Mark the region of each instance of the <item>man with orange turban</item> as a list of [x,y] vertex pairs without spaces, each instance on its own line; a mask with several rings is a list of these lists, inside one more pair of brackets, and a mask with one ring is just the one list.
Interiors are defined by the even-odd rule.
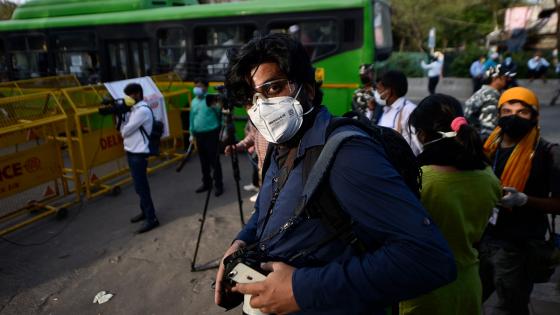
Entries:
[[[533,284],[537,282],[547,281],[551,274],[547,265],[541,270],[536,267],[543,266],[543,257],[541,249],[546,248],[545,237],[550,225],[547,214],[560,212],[560,149],[558,145],[550,143],[540,137],[538,121],[540,108],[537,96],[530,90],[519,86],[506,90],[501,96],[498,103],[499,118],[498,125],[484,144],[484,149],[492,163],[495,174],[501,179],[504,195],[490,220],[480,247],[480,273],[483,286],[483,299],[486,300],[495,290],[498,298],[494,314],[529,314],[528,305]],[[551,257],[547,254],[545,260],[550,261]]]

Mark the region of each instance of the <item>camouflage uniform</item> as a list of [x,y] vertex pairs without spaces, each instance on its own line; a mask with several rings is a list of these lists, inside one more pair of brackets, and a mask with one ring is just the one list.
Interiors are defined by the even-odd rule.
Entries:
[[494,129],[496,127],[498,118],[498,111],[497,106],[500,95],[499,91],[487,85],[483,85],[480,89],[471,96],[465,103],[465,110],[464,115],[473,126],[478,129],[482,139],[486,139]]
[[366,110],[368,101],[374,99],[374,91],[372,87],[366,88],[365,86],[354,91],[354,93],[352,99],[352,110],[361,115],[365,115]]

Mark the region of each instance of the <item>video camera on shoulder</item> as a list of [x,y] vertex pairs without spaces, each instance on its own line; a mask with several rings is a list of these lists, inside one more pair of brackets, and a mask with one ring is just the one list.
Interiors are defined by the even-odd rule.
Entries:
[[130,111],[131,107],[137,102],[134,99],[128,96],[121,98],[114,99],[110,96],[104,96],[101,102],[101,105],[98,109],[99,114],[104,115],[117,115],[124,114]]
[[225,269],[221,294],[222,300],[220,306],[228,310],[234,308],[244,301],[243,312],[247,314],[256,314],[263,315],[265,314],[256,309],[251,308],[249,303],[250,299],[250,295],[244,295],[230,291],[238,283],[252,283],[264,280],[269,272],[261,269],[260,264],[269,260],[263,252],[256,250],[251,250],[241,249],[232,254],[224,259],[224,263]]

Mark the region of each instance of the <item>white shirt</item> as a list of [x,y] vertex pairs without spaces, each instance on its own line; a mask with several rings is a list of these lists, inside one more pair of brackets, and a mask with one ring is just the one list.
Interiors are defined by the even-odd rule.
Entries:
[[366,110],[365,114],[367,118],[367,119],[371,121],[373,118],[374,112],[375,111],[368,108],[366,108]]
[[529,60],[528,61],[528,67],[532,70],[536,70],[542,67],[548,67],[550,64],[547,60],[541,57],[539,58],[534,57]]
[[426,64],[422,59],[421,63],[421,67],[426,70],[428,70],[428,77],[437,77],[441,75],[443,66],[443,62],[439,61],[439,60],[431,62],[432,63]]
[[133,153],[149,153],[149,139],[141,134],[139,127],[143,126],[148,135],[151,133],[153,122],[152,114],[145,101],[141,101],[132,107],[130,112],[126,114],[125,120],[121,126],[121,135],[123,138],[124,147],[125,151]]
[[383,112],[379,121],[378,125],[391,128],[398,131],[409,144],[414,154],[417,155],[421,152],[421,145],[414,133],[414,129],[410,132],[408,124],[409,116],[416,107],[416,105],[409,100],[403,97],[401,97],[395,101],[392,105],[383,107]]

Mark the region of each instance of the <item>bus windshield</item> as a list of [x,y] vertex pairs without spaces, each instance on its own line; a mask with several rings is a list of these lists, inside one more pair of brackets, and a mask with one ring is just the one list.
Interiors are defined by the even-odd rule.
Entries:
[[393,42],[391,26],[391,14],[390,7],[388,3],[384,1],[375,0],[373,8],[374,12],[373,24],[376,53],[375,57],[376,61],[381,61],[387,59],[391,53],[393,48]]

